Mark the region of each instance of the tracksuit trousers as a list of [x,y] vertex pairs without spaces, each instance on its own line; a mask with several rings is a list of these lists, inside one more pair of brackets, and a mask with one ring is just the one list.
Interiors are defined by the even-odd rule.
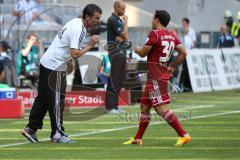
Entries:
[[43,120],[48,110],[49,114],[51,123],[51,137],[58,131],[63,135],[65,135],[64,131],[63,122],[63,113],[65,102],[66,79],[66,73],[61,71],[55,71],[48,69],[41,65],[40,66],[40,73],[39,77],[38,88],[37,87],[38,94],[34,101],[30,114],[29,118],[29,122],[27,126],[28,127],[35,130],[42,129],[43,124]]
[[119,96],[125,77],[126,58],[126,51],[121,51],[113,53],[109,52],[109,55],[111,64],[111,68],[110,75],[107,87],[106,95],[105,99],[105,103],[106,109],[110,110],[111,109],[118,109]]

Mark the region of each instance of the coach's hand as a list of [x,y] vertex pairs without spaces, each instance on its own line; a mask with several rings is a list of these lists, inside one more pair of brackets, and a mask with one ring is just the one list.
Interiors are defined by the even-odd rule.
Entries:
[[90,37],[90,40],[88,44],[89,46],[93,47],[99,42],[100,38],[100,36],[98,35],[94,35]]
[[74,58],[78,58],[85,54],[86,53],[93,48],[96,44],[97,43],[99,42],[100,38],[100,36],[98,35],[95,35],[91,36],[87,46],[86,46],[83,48],[79,50],[80,49],[73,49],[72,47],[71,52],[71,57]]

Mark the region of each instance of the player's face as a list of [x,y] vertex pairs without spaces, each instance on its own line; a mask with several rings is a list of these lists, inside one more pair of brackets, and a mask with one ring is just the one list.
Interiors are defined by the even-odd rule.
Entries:
[[87,16],[86,18],[88,22],[89,27],[93,27],[97,26],[100,22],[101,14],[98,12],[96,12],[92,15],[94,16],[89,17],[91,16]]

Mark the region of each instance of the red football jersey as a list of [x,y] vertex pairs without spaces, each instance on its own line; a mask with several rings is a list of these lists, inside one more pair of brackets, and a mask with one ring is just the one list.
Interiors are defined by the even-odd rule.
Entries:
[[149,33],[148,38],[145,44],[145,45],[152,46],[152,50],[151,51],[148,55],[147,60],[148,74],[148,78],[150,78],[158,80],[165,79],[165,80],[170,78],[170,76],[167,71],[167,62],[168,62],[173,51],[177,45],[181,44],[181,43],[177,37],[170,31],[166,29],[161,29],[159,30],[153,30]]

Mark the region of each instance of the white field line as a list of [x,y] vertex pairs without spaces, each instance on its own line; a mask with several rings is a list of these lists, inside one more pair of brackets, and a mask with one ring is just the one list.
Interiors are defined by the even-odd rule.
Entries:
[[[176,109],[173,109],[173,111],[190,110],[196,109],[209,108],[214,108],[219,106],[211,105],[203,105],[195,106],[191,105],[189,106],[184,108],[180,108],[180,107]],[[119,117],[119,115],[109,114],[105,116],[109,117]],[[28,119],[28,117],[30,114],[31,113],[27,113],[26,115],[25,113],[25,119]],[[135,108],[135,106],[132,106],[132,108]],[[119,107],[122,108],[127,108],[125,107]],[[44,117],[47,118],[45,117],[49,118],[49,116]],[[141,108],[138,106],[137,106],[137,107]]]
[[200,109],[205,108],[214,108],[219,106],[211,105],[200,105],[195,107],[193,106],[185,108],[181,108],[175,109],[172,111],[186,110]]
[[[130,126],[122,127],[110,129],[103,130],[101,131],[97,131],[82,133],[70,135],[69,137],[77,137],[89,135],[93,135],[97,134],[106,133],[110,132],[123,130],[128,129],[135,128],[139,126],[137,125],[132,125]],[[200,116],[191,117],[191,120],[196,119],[200,119],[219,116],[225,115],[234,114],[240,113],[240,109],[239,111],[234,111],[221,113],[213,114],[206,115]],[[4,148],[9,147],[18,146],[30,143],[28,142],[19,142],[21,143],[16,143],[10,144],[0,145],[0,148]],[[160,121],[162,122],[154,122],[149,125],[156,125],[161,124],[166,122]],[[46,141],[50,140],[48,139],[50,138],[44,138],[46,139],[42,139],[41,142]],[[180,121],[185,120],[187,119],[179,119]]]
[[[176,109],[171,109],[174,111],[189,110],[197,109],[206,108],[214,108],[219,106],[211,105],[201,105],[197,106],[189,105],[188,107],[184,108],[180,108],[180,107]],[[109,114],[104,116],[109,117],[119,117],[118,113],[117,115],[115,114]],[[27,115],[26,113],[24,119],[28,119],[28,117],[30,114],[31,113],[27,113]],[[47,115],[46,114],[45,119],[49,119],[51,118]],[[131,106],[135,108],[135,107],[139,107],[140,108],[139,106]],[[151,111],[151,113],[156,113],[153,111]]]
[[[209,105],[211,104],[208,105],[201,105],[197,106],[193,104],[191,105],[187,104],[189,105],[184,105],[178,106],[176,107],[178,108],[173,110],[185,109],[200,108],[206,108],[204,107],[209,108],[216,105],[214,104]],[[129,106],[131,107],[127,106],[123,106],[119,108],[140,108],[140,105],[136,105],[134,106]],[[188,106],[184,108],[180,108],[183,106]],[[170,106],[169,108],[171,108]]]

